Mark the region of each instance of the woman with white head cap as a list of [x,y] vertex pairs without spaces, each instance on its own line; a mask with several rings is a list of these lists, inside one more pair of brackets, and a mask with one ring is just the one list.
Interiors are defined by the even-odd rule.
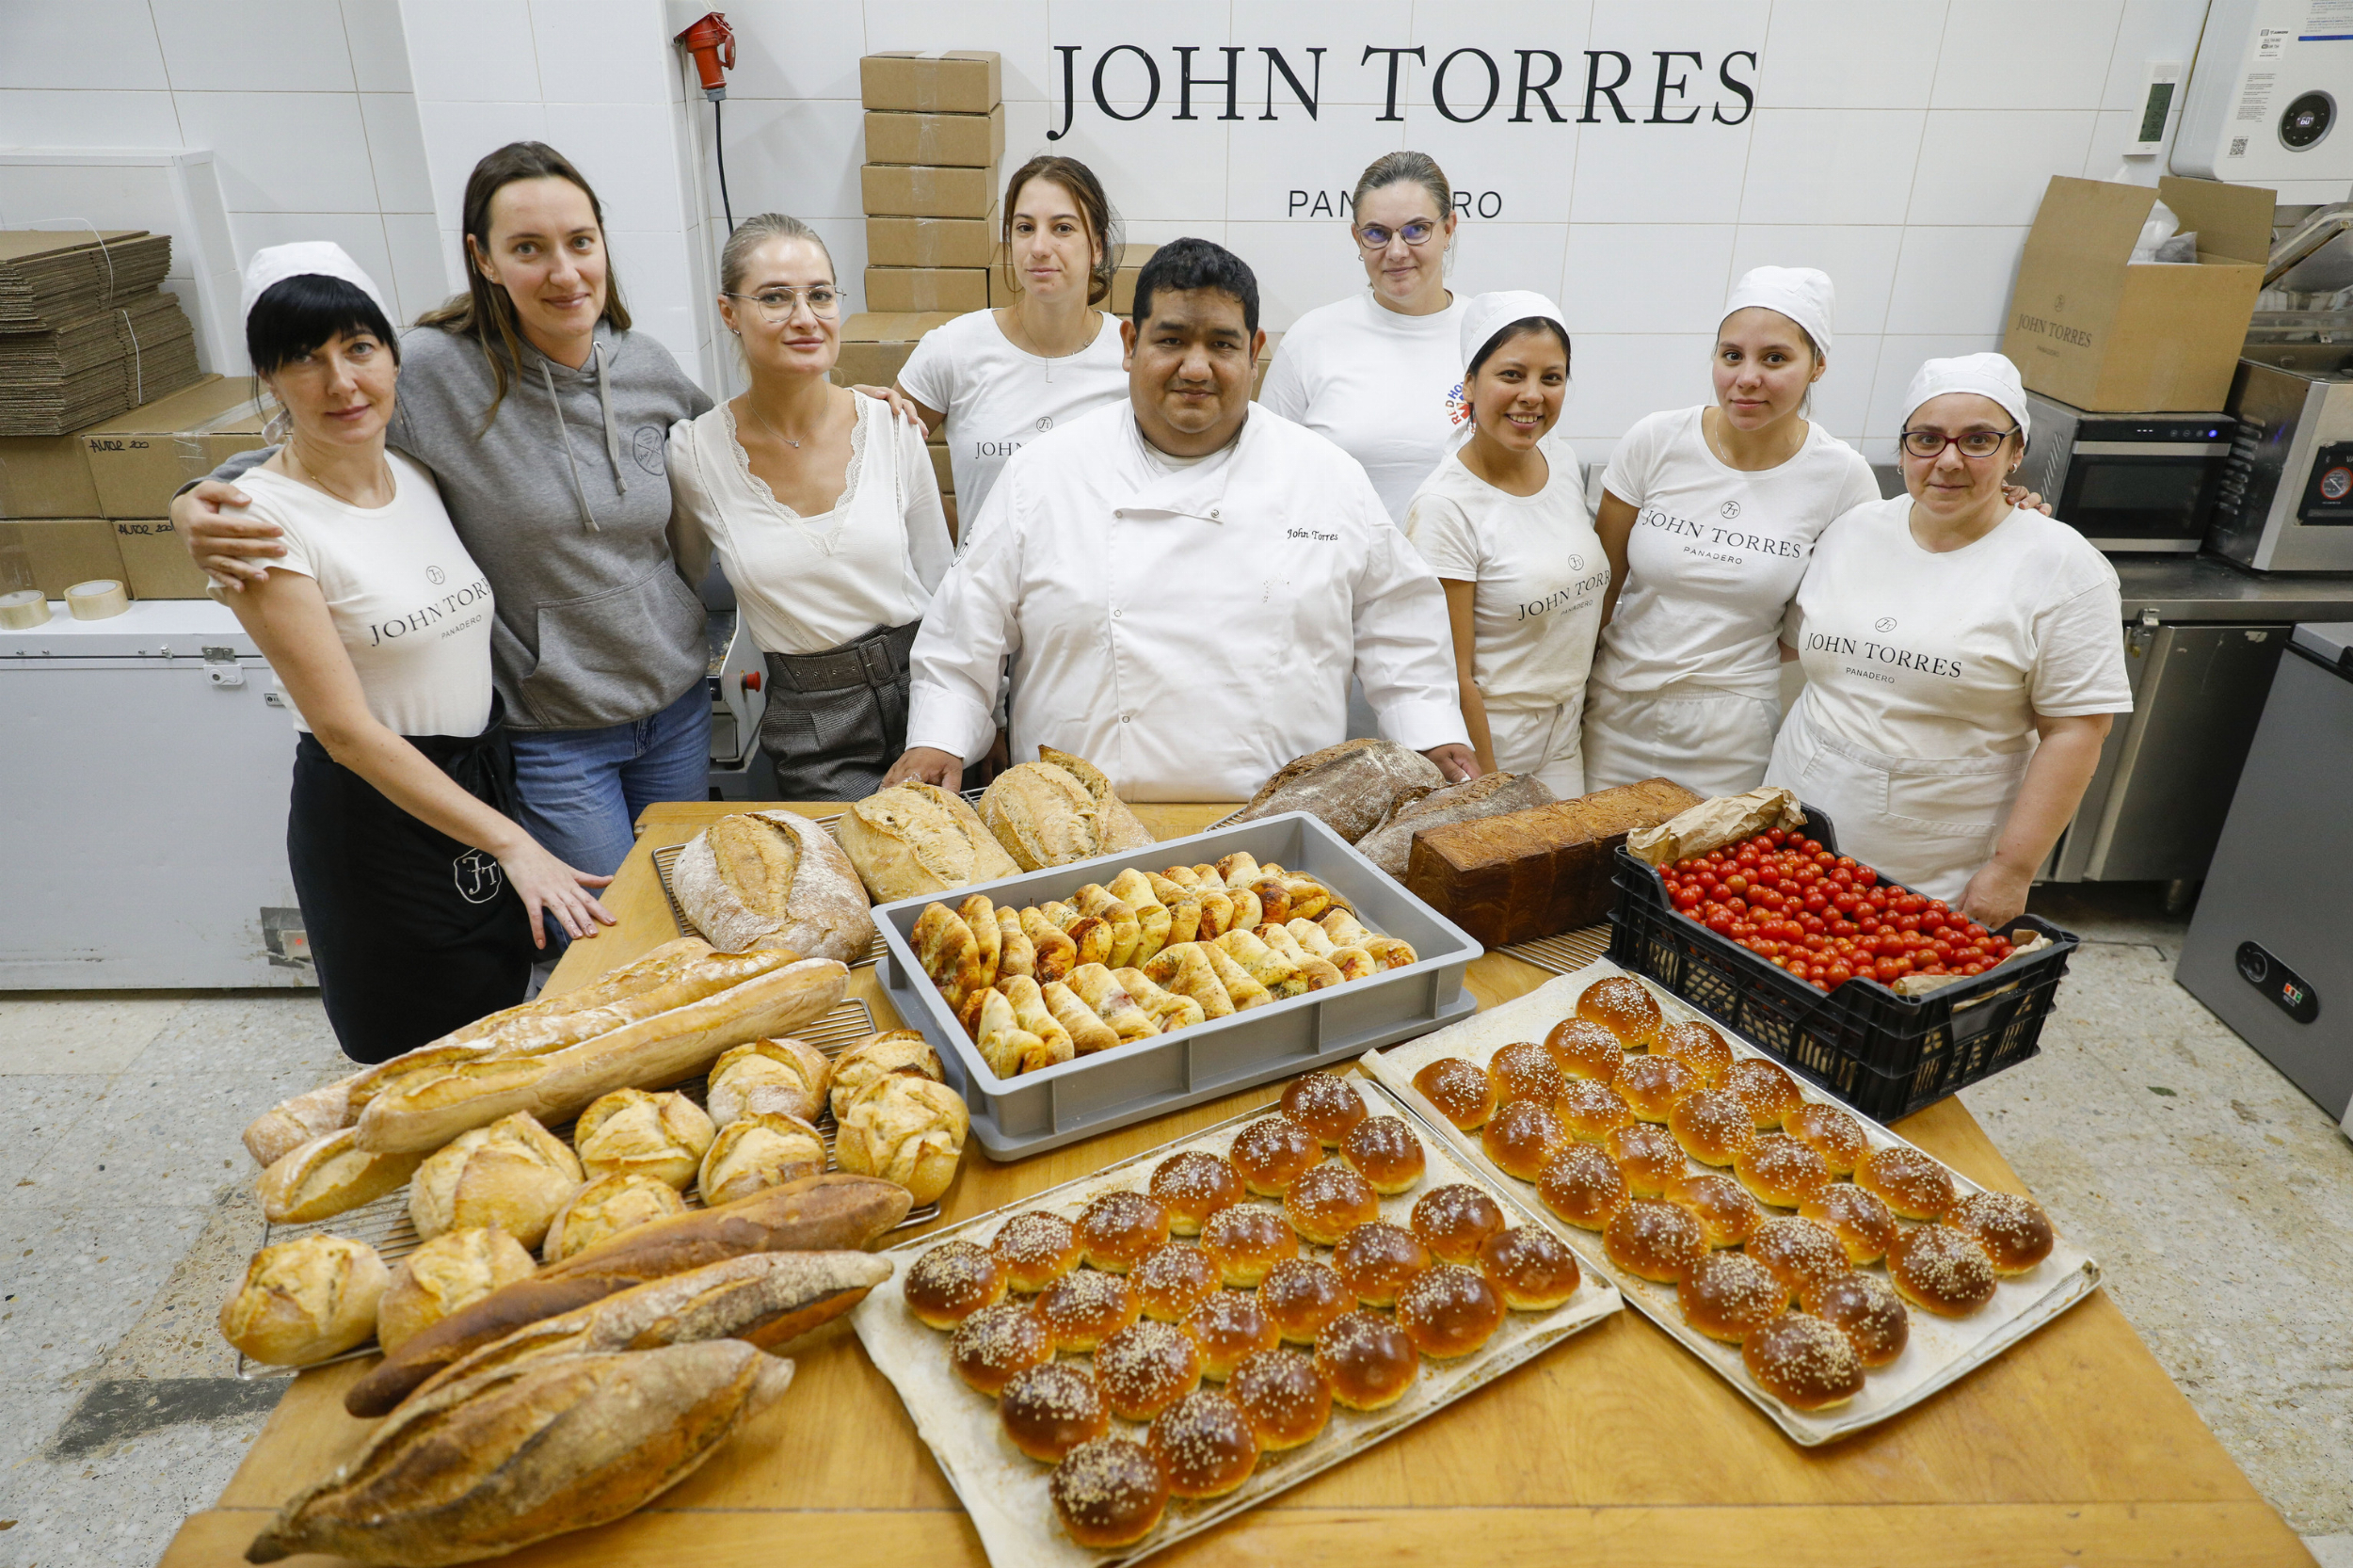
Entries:
[[451,523],[430,472],[385,442],[394,411],[399,350],[379,289],[337,245],[307,243],[264,248],[251,259],[242,291],[247,347],[256,373],[284,408],[289,433],[271,457],[240,477],[253,516],[277,527],[282,550],[240,593],[220,595],[259,646],[292,701],[297,744],[288,823],[289,861],[328,1017],[347,1056],[378,1062],[523,999],[544,914],[575,937],[613,920],[588,889],[611,879],[579,872],[551,855],[512,821],[514,763],[491,675],[493,592]]
[[1538,293],[1507,290],[1468,300],[1461,329],[1462,382],[1471,429],[1465,441],[1440,462],[1409,501],[1403,529],[1444,585],[1451,625],[1461,705],[1481,769],[1533,776],[1560,798],[1584,793],[1580,713],[1609,572],[1573,464],[1551,462],[1541,443],[1558,423],[1569,379],[1572,348],[1558,305]]
[[1900,449],[1908,496],[1867,504],[1837,519],[1816,544],[1790,631],[1809,682],[1777,740],[1766,777],[1824,809],[1837,828],[1840,849],[1929,899],[1946,901],[1969,920],[1997,929],[2023,911],[2030,881],[2079,804],[2114,714],[2130,712],[2118,577],[2108,560],[2072,528],[2013,502],[2004,488],[2030,436],[2027,404],[2015,365],[1999,354],[1927,360],[1908,390]]
[[1606,470],[1597,527],[1615,576],[1585,715],[1584,751],[1590,785],[1598,789],[1664,776],[1709,796],[1745,792],[1760,782],[1780,718],[1778,632],[1817,536],[1839,515],[1880,495],[1865,459],[1804,416],[1809,389],[1828,369],[1834,296],[1832,280],[1817,269],[1765,266],[1744,274],[1728,297],[1711,360],[1716,404],[1647,415],[1618,444]]

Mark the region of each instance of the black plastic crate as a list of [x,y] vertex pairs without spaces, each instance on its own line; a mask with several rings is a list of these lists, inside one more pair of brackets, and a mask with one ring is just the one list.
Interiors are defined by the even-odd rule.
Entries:
[[[2052,947],[1918,998],[1904,998],[1876,980],[1853,979],[1827,995],[1672,908],[1656,870],[1620,847],[1615,853],[1616,904],[1610,914],[1610,961],[1654,979],[1872,1119],[1887,1124],[2038,1054],[2041,1032],[2079,938],[2033,916],[2023,915],[2003,929],[2006,936],[2028,929],[2048,937]],[[1808,806],[1803,834],[1836,851],[1833,824]]]

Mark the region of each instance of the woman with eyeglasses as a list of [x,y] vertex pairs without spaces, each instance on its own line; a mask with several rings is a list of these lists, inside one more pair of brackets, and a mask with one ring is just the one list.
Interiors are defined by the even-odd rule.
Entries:
[[1126,398],[1128,386],[1117,320],[1107,309],[1118,256],[1117,219],[1096,176],[1077,159],[1047,153],[1028,160],[1008,180],[1003,206],[1001,269],[1014,299],[1007,307],[968,312],[922,336],[900,374],[896,389],[913,403],[928,432],[946,434],[961,528],[972,526],[1008,457],[1027,441],[1088,411]]
[[1369,289],[1300,316],[1280,344],[1258,400],[1264,408],[1328,437],[1363,465],[1392,520],[1401,522],[1415,491],[1445,457],[1468,417],[1463,405],[1461,328],[1465,306],[1446,286],[1446,264],[1458,227],[1450,185],[1436,163],[1421,152],[1401,151],[1378,158],[1362,172],[1352,199],[1352,234]]
[[1789,631],[1809,682],[1777,738],[1765,781],[1788,787],[1833,821],[1842,851],[1991,929],[2000,929],[2024,910],[2030,882],[2079,805],[2114,715],[2130,712],[2118,575],[2107,560],[2076,531],[2012,500],[2005,488],[2031,432],[2018,369],[1998,353],[1927,360],[1910,386],[1900,448],[1907,496],[1861,505],[1838,518],[1816,542]]
[[776,766],[781,799],[809,801],[855,800],[874,792],[905,744],[911,644],[953,552],[921,430],[881,401],[829,383],[840,352],[842,302],[828,249],[807,223],[780,214],[760,214],[739,224],[721,253],[720,315],[740,344],[750,380],[744,392],[669,432],[669,471],[678,506],[671,532],[684,568],[698,576],[715,547],[752,637],[764,653],[766,706],[759,740]]
[[1826,373],[1834,299],[1833,281],[1817,269],[1765,266],[1743,275],[1727,298],[1711,358],[1716,403],[1645,416],[1617,443],[1606,471],[1596,526],[1614,576],[1584,715],[1583,753],[1588,787],[1601,789],[1664,776],[1711,797],[1754,789],[1763,776],[1779,721],[1780,628],[1817,538],[1833,520],[1881,494],[1865,459],[1805,415],[1810,388]]

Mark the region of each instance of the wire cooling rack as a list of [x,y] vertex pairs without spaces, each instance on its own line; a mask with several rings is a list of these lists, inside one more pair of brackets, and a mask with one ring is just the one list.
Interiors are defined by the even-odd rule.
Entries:
[[1554,974],[1565,975],[1577,972],[1608,954],[1611,929],[1605,921],[1553,936],[1504,947],[1499,952]]

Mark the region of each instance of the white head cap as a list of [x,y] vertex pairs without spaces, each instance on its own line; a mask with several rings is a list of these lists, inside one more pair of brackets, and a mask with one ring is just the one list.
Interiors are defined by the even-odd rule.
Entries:
[[1993,401],[2014,419],[2023,439],[2030,434],[2030,417],[2020,373],[2012,361],[2000,353],[1985,352],[1957,357],[1927,360],[1911,382],[1904,400],[1905,421],[1927,401],[1952,392],[1975,393]]
[[1834,285],[1827,274],[1815,268],[1769,266],[1753,267],[1740,278],[1724,304],[1723,317],[1746,308],[1762,307],[1781,313],[1802,328],[1825,357],[1830,352],[1834,311]]
[[1558,306],[1546,296],[1533,291],[1511,290],[1478,295],[1467,301],[1460,334],[1461,352],[1465,367],[1495,334],[1511,324],[1532,317],[1548,320],[1559,326],[1565,339],[1568,329]]
[[355,263],[340,246],[331,242],[312,241],[268,247],[255,252],[247,265],[241,288],[240,322],[248,318],[256,303],[268,289],[290,277],[318,275],[340,279],[355,285],[383,312],[388,324],[398,325],[392,307],[370,276]]

